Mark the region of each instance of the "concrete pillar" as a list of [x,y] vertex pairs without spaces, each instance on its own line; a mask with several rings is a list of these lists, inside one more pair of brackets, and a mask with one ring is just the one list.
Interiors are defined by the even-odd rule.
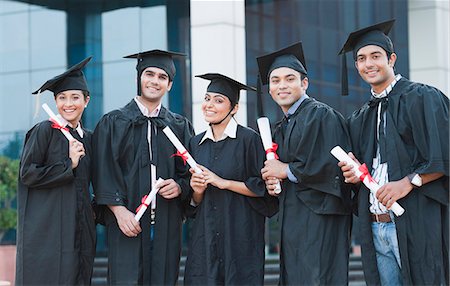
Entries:
[[437,87],[448,96],[450,95],[450,85],[449,26],[450,9],[448,0],[409,0],[408,10],[409,24],[409,50],[410,76],[411,80],[431,85]]
[[[212,72],[222,73],[241,82],[246,83],[245,8],[245,4],[244,0],[229,1],[199,1],[191,0],[191,59],[192,81],[192,119],[196,133],[200,133],[206,129],[207,125],[204,120],[201,110],[201,106],[209,81],[194,77],[195,75]],[[245,92],[241,91],[240,104],[236,119],[242,125],[247,126],[246,97]]]

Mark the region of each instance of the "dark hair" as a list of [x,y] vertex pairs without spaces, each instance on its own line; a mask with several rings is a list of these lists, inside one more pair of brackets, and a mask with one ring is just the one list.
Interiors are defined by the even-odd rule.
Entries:
[[90,92],[88,91],[82,90],[82,92],[85,100],[88,96],[90,96]]
[[[81,91],[83,95],[85,100],[86,100],[87,97],[90,96],[90,92],[85,90],[79,90]],[[56,100],[57,95],[62,92],[64,92],[62,91],[58,93],[56,93],[58,94],[54,93],[54,97]]]

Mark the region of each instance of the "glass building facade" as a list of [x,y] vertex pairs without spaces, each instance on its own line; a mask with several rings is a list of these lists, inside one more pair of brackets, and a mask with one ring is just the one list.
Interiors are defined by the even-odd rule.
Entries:
[[[136,93],[136,79],[135,60],[123,59],[123,56],[150,49],[165,49],[183,52],[189,54],[189,1],[51,1],[13,1],[1,0],[0,5],[0,115],[0,150],[16,158],[20,150],[10,144],[23,139],[23,134],[36,123],[46,118],[43,111],[36,114],[36,98],[30,94],[49,79],[88,56],[93,56],[93,60],[87,65],[85,72],[91,93],[91,101],[83,116],[83,125],[92,130],[102,115],[127,103]],[[189,80],[188,58],[185,62],[177,62],[177,77],[169,97],[165,97],[165,102],[173,111],[191,116]],[[55,106],[50,92],[41,94],[39,102]]]
[[[164,49],[186,53],[188,57],[183,61],[176,61],[177,73],[170,96],[166,96],[164,104],[174,111],[192,119],[191,72],[190,52],[191,47],[190,0],[64,0],[0,0],[0,153],[18,159],[22,147],[24,134],[36,123],[47,118],[42,110],[36,115],[36,98],[30,95],[47,80],[88,56],[93,56],[93,60],[87,65],[85,72],[91,92],[91,101],[83,116],[83,125],[92,130],[103,114],[126,104],[136,93],[136,73],[134,60],[122,59],[125,55],[152,49]],[[344,1],[324,0],[246,0],[245,6],[246,62],[242,63],[246,69],[248,83],[256,87],[257,75],[256,57],[280,49],[298,41],[303,41],[309,80],[308,94],[332,106],[345,115],[349,114],[369,98],[369,86],[361,80],[356,71],[351,56],[347,60],[350,89],[350,95],[344,98],[340,94],[340,59],[337,55],[348,34],[355,29],[396,17],[397,22],[390,34],[399,58],[396,67],[397,71],[408,78],[408,24],[406,0],[348,0]],[[262,99],[263,112],[273,123],[281,118],[281,112],[263,86]],[[256,96],[250,93],[247,97],[247,123],[255,129],[258,113]],[[45,102],[54,107],[54,101],[50,93],[46,92],[40,96],[40,104]],[[99,248],[105,250],[103,232],[99,230]],[[271,224],[276,225],[273,218]]]
[[[395,48],[400,60],[396,64],[397,71],[408,78],[408,42],[407,1],[365,1],[350,0],[342,1],[319,0],[281,1],[249,0],[246,3],[246,23],[247,73],[250,84],[256,85],[257,64],[255,58],[288,46],[298,41],[302,41],[309,80],[308,95],[328,104],[347,116],[369,98],[369,86],[357,74],[352,57],[348,53],[347,60],[349,83],[349,96],[341,96],[341,59],[338,54],[349,33],[360,28],[389,19],[396,18],[396,23],[389,35],[395,44]],[[265,88],[263,94],[263,112],[273,123],[282,117],[280,108],[274,103],[268,94]],[[248,122],[255,122],[258,113],[256,98],[248,98]]]

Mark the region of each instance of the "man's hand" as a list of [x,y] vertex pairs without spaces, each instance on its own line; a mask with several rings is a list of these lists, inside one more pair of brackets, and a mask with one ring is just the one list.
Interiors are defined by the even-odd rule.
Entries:
[[266,188],[268,191],[269,195],[277,197],[280,195],[276,193],[275,194],[275,190],[277,186],[277,183],[281,181],[276,178],[277,177],[268,177],[266,181],[265,179]]
[[135,237],[140,233],[142,232],[139,222],[136,221],[134,217],[135,215],[134,213],[130,211],[124,206],[108,206],[115,216],[119,227],[120,229],[126,236],[131,237]]
[[288,164],[275,159],[272,160],[267,160],[264,162],[264,166],[261,170],[261,172],[263,180],[267,181],[270,177],[274,177],[279,179],[283,179],[287,178],[287,172]]
[[[356,184],[360,182],[360,178],[357,176],[356,175],[354,169],[353,171],[353,166],[349,165],[347,165],[347,163],[343,161],[342,161],[338,163],[338,165],[343,173],[343,175],[345,179],[345,183],[349,183]],[[355,157],[352,152],[349,152],[348,154],[350,158],[354,160],[358,165],[362,165],[360,163]]]
[[159,190],[158,192],[163,198],[168,199],[172,199],[178,197],[181,193],[181,187],[172,179],[168,179],[163,181],[158,185],[160,189]]
[[393,204],[398,200],[404,197],[412,191],[413,187],[408,178],[406,177],[397,181],[389,182],[384,185],[377,191],[376,196],[379,202],[383,204],[386,208],[390,209]]

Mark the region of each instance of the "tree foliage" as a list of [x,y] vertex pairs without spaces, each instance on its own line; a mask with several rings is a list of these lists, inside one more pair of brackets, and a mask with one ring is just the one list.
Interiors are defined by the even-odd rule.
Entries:
[[5,230],[12,229],[16,228],[17,222],[16,200],[17,194],[17,184],[19,169],[19,160],[14,160],[4,156],[0,156],[0,230]]

